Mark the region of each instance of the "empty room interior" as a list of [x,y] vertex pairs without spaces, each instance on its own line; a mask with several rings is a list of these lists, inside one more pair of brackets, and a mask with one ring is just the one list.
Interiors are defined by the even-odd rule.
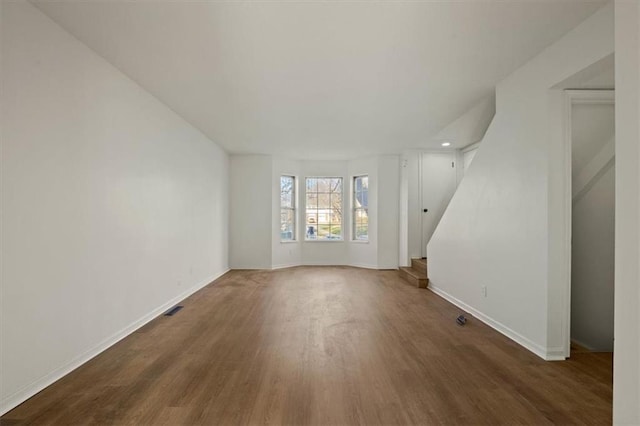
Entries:
[[212,0],[0,0],[0,424],[225,425],[237,424],[332,425],[640,424],[640,2],[635,0],[216,1]]

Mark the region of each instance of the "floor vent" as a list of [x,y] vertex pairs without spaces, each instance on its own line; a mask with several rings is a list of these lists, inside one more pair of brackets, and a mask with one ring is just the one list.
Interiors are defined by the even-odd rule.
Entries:
[[166,316],[172,316],[182,309],[184,307],[179,305],[172,308],[163,315]]

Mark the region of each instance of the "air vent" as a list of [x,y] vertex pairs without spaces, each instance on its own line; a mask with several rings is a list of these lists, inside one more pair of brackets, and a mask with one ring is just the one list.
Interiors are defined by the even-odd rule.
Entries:
[[172,316],[182,309],[184,307],[179,305],[172,308],[163,315],[166,316]]

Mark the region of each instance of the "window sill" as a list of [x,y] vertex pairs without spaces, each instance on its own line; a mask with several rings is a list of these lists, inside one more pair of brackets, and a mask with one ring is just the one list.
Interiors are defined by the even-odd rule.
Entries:
[[368,244],[371,242],[368,240],[352,240],[349,242],[353,243],[360,244]]
[[280,243],[283,244],[293,244],[298,243],[298,240],[281,240]]
[[305,243],[343,243],[346,241],[344,240],[304,240]]

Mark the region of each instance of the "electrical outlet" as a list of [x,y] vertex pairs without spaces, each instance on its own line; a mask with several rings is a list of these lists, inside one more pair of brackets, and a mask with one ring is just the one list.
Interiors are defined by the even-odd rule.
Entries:
[[487,286],[482,286],[481,288],[482,296],[486,298],[487,296]]

